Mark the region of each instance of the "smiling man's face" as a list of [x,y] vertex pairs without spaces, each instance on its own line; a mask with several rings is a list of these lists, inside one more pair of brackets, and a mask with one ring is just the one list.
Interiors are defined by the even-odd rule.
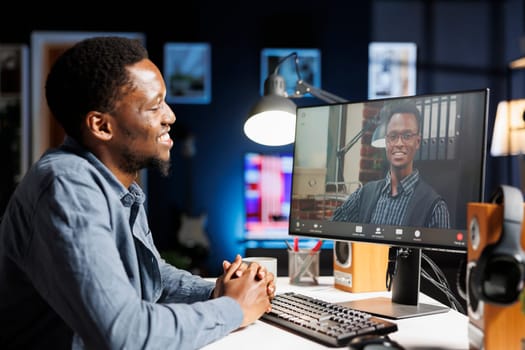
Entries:
[[416,153],[420,146],[421,138],[418,128],[418,123],[415,115],[410,113],[396,113],[391,118],[387,126],[386,141],[386,156],[390,164],[391,170],[401,170],[406,169],[412,171],[412,164]]

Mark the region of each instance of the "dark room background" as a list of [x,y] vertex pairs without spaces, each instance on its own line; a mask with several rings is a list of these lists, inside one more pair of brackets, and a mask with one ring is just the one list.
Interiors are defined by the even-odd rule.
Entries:
[[[520,43],[524,32],[524,6],[521,0],[493,1],[334,1],[293,1],[250,2],[188,1],[162,5],[143,4],[147,8],[128,6],[120,12],[110,12],[104,7],[85,7],[79,3],[48,16],[37,16],[38,9],[21,9],[14,11],[12,21],[0,23],[0,43],[30,44],[31,31],[131,31],[144,33],[151,59],[161,68],[163,64],[163,47],[166,42],[205,42],[211,45],[212,94],[210,104],[189,104],[171,105],[178,119],[171,132],[175,140],[171,176],[164,178],[155,172],[149,172],[147,178],[148,209],[152,231],[160,250],[174,249],[181,211],[185,209],[187,190],[191,196],[190,214],[207,214],[205,229],[211,242],[211,252],[203,259],[201,272],[212,277],[221,272],[221,261],[245,253],[242,238],[244,221],[243,194],[243,155],[247,152],[292,152],[292,145],[272,148],[255,144],[243,135],[243,123],[251,107],[259,99],[260,73],[260,53],[263,48],[318,48],[321,52],[321,88],[352,101],[367,99],[368,45],[371,41],[412,42],[417,43],[417,93],[422,94],[482,88],[490,88],[489,145],[497,102],[508,97],[523,97],[525,78],[521,72],[509,73],[506,69],[507,63],[524,53]],[[488,157],[486,170],[486,194],[491,193],[500,182],[520,186],[520,157]],[[181,141],[189,132],[195,138],[195,153],[190,162],[180,155]],[[296,100],[297,104],[322,103],[312,97]],[[513,96],[508,96],[507,79],[511,79]],[[191,172],[191,182],[186,181],[187,172]],[[457,259],[451,256],[452,267]]]

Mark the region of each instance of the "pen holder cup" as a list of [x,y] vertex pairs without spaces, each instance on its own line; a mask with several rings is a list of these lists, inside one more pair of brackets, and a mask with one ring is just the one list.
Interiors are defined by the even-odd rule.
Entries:
[[290,284],[297,285],[318,285],[319,269],[319,257],[320,251],[302,250],[297,251],[288,250],[288,267],[290,282]]

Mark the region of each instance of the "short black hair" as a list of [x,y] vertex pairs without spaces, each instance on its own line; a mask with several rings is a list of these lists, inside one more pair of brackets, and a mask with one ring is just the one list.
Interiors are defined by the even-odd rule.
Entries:
[[418,131],[419,132],[421,128],[421,111],[417,108],[416,104],[410,101],[404,101],[399,103],[394,104],[390,107],[387,119],[387,126],[390,121],[393,115],[399,113],[404,113],[413,114],[416,119]]
[[100,36],[86,39],[79,42],[64,52],[53,64],[47,78],[45,88],[45,94],[50,111],[69,136],[81,142],[81,124],[84,117],[89,111],[111,112],[115,106],[115,102],[133,87],[126,67],[148,58],[148,52],[138,39],[113,36]]

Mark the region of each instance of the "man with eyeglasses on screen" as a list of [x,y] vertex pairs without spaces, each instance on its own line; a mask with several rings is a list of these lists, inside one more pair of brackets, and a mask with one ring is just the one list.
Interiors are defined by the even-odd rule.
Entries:
[[386,119],[387,126],[385,139],[386,149],[386,157],[390,165],[389,170],[385,178],[367,183],[352,193],[344,203],[335,210],[332,221],[343,221],[392,225],[401,225],[440,228],[450,228],[450,217],[447,205],[441,196],[428,184],[421,177],[419,172],[414,166],[413,161],[421,142],[420,128],[421,122],[421,113],[414,103],[403,103],[392,107]]

